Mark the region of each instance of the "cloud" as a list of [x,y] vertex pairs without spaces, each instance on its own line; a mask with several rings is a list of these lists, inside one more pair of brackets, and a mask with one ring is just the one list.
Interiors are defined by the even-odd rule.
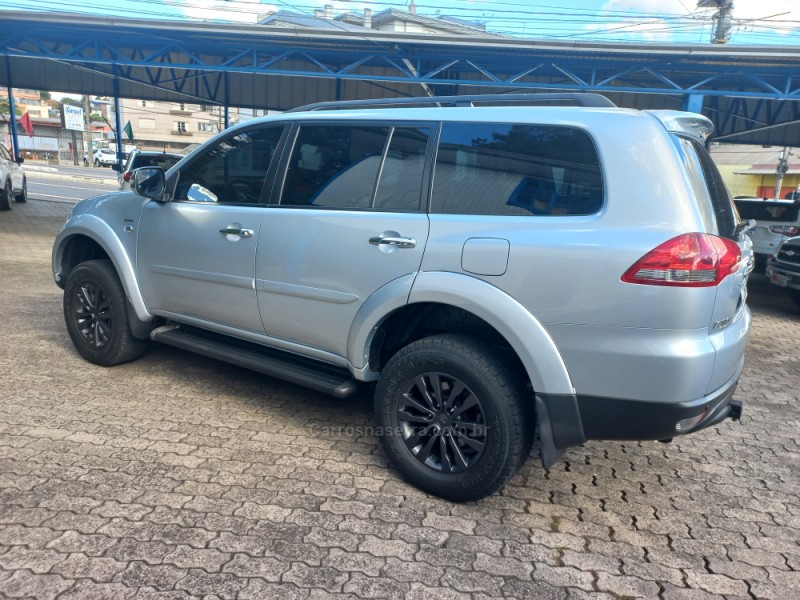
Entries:
[[[686,14],[687,11],[679,0],[610,0],[602,6],[601,11],[622,11],[640,13],[651,15],[659,15],[672,14],[679,15]],[[685,0],[686,6],[692,7],[696,4],[696,0]]]
[[179,9],[188,19],[215,21],[231,21],[245,23],[258,23],[259,16],[276,11],[276,6],[269,4],[264,4],[259,0],[188,0],[192,5],[186,4]]
[[[712,17],[717,11],[713,8],[697,8],[697,0],[607,0],[598,12],[603,21],[585,28],[605,39],[621,39],[664,42],[679,41],[705,41],[713,25]],[[787,36],[800,31],[800,2],[796,0],[735,0],[733,14],[734,23],[733,41],[745,42],[753,34]],[[765,18],[780,14],[771,20]],[[634,13],[629,16],[621,13]],[[696,39],[699,34],[703,39]]]

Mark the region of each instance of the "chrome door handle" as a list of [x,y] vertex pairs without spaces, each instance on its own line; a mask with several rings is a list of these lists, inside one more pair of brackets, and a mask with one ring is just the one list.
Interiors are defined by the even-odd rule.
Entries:
[[392,237],[374,236],[369,239],[369,244],[376,246],[389,246],[397,248],[414,248],[416,245],[416,240],[412,238],[402,237]]
[[229,235],[238,236],[244,238],[249,238],[253,236],[254,232],[252,229],[238,228],[224,228],[219,230],[220,233],[224,235]]

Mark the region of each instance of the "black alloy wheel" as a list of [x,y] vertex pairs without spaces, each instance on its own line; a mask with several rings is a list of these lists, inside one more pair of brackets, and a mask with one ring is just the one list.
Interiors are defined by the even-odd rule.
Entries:
[[488,429],[481,401],[464,382],[451,375],[438,372],[426,372],[414,378],[397,403],[397,422],[403,433],[403,440],[406,446],[419,462],[436,471],[447,473],[455,473],[467,470],[479,460],[486,448]]
[[114,321],[111,310],[111,303],[104,291],[93,282],[87,282],[77,288],[74,293],[76,297],[73,303],[73,318],[77,329],[80,333],[85,343],[94,349],[99,350],[108,344],[111,338],[114,325]]

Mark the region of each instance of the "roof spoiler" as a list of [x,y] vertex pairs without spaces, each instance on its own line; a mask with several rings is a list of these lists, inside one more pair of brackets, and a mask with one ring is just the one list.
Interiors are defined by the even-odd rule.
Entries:
[[652,115],[663,124],[666,129],[672,133],[687,135],[695,138],[703,142],[713,133],[714,129],[713,122],[705,116],[700,114],[673,110],[649,110],[644,111]]
[[302,106],[292,109],[286,112],[293,112],[358,108],[390,108],[414,106],[465,106],[470,107],[478,105],[537,105],[541,104],[556,105],[575,105],[583,107],[604,108],[612,108],[617,106],[613,102],[603,95],[592,93],[537,93],[531,94],[520,93],[516,94],[494,94],[451,96],[413,97],[320,102]]

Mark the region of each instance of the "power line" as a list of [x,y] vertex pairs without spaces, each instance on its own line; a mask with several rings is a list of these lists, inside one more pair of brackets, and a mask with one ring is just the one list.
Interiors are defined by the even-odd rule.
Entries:
[[[492,23],[494,33],[518,35],[536,32],[543,38],[560,39],[572,37],[605,38],[614,37],[614,30],[625,31],[625,37],[630,38],[629,30],[636,29],[636,34],[666,33],[681,33],[687,35],[701,33],[710,21],[699,14],[689,12],[681,14],[638,13],[620,10],[594,12],[583,9],[541,4],[517,3],[506,0],[492,3],[488,10],[481,5],[445,6],[441,4],[426,5],[427,9],[445,10],[454,16]],[[75,5],[65,0],[45,0],[34,7],[21,0],[10,0],[11,7],[43,12],[57,8],[73,12],[84,9],[93,12],[130,14],[131,7],[148,5],[148,16],[178,20],[187,18],[184,11],[188,9],[212,11],[208,14],[232,14],[256,18],[266,6],[260,3],[230,2],[223,0],[208,0],[192,6],[179,0],[122,0],[113,7],[91,3]],[[791,32],[800,27],[800,20],[764,18],[732,23],[736,30],[756,35],[763,39],[779,40],[784,39],[781,32]],[[305,15],[320,7],[315,5],[277,0],[278,5]],[[547,24],[584,27],[585,31],[566,33],[556,32]],[[391,7],[396,3],[380,0],[366,0],[360,4],[378,7]],[[330,24],[366,39],[366,35],[361,34],[335,20],[327,20]]]

